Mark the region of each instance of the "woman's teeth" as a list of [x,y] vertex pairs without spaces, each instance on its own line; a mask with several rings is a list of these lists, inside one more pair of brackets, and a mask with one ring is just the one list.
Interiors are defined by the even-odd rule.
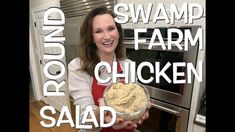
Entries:
[[108,45],[112,44],[113,41],[111,41],[102,43],[104,45]]

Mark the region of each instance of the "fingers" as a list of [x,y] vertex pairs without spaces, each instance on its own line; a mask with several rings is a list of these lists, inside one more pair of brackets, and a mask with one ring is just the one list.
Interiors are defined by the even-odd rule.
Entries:
[[148,110],[152,107],[152,103],[150,101],[147,108],[148,108]]
[[146,111],[145,112],[142,117],[142,120],[144,120],[148,119],[149,115],[149,111],[148,110]]
[[137,128],[137,124],[135,123],[129,123],[126,127],[126,129],[130,129]]
[[114,129],[121,129],[125,128],[126,129],[130,129],[137,128],[137,124],[131,121],[119,121],[121,122],[117,123],[114,125],[113,126]]
[[[114,129],[121,129],[125,128],[126,129],[130,129],[137,128],[137,124],[131,121],[125,121],[121,118],[118,118],[117,116],[115,124],[112,126]],[[104,117],[105,121],[106,122],[111,122],[112,118],[110,115],[106,114],[105,119]]]
[[122,122],[125,121],[121,118],[118,118],[117,116],[116,121],[117,124]]
[[138,125],[142,124],[142,122],[144,121],[140,120],[138,121]]
[[148,119],[149,115],[149,111],[147,109],[143,115],[140,120],[139,120],[135,122],[139,124],[138,125],[142,124],[144,121],[144,120]]

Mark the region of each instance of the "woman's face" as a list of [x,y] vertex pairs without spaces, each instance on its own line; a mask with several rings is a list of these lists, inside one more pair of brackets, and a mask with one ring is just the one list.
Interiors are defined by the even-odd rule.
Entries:
[[101,14],[103,15],[98,15],[93,18],[92,25],[92,31],[93,41],[96,45],[98,49],[98,54],[111,54],[115,53],[115,49],[116,49],[118,43],[119,35],[116,25],[113,18],[110,14]]

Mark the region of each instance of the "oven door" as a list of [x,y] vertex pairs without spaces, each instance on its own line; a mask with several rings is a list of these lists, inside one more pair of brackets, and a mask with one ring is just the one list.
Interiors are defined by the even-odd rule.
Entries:
[[[145,61],[152,63],[152,65],[155,65],[155,62],[160,62],[160,70],[164,67],[167,62],[169,62],[172,64],[175,62],[182,62],[191,63],[196,67],[195,62],[196,64],[198,45],[190,47],[189,51],[179,51],[176,47],[172,47],[172,50],[168,51],[168,50],[164,51],[159,49],[155,49],[160,46],[156,46],[151,50],[148,49],[148,44],[139,44],[139,49],[137,50],[134,49],[134,44],[131,42],[128,43],[124,41],[124,45],[126,56],[133,61],[135,61],[137,66],[142,62]],[[186,108],[190,109],[190,104],[191,100],[193,84],[194,76],[191,76],[192,83],[177,84],[169,83],[162,77],[160,77],[160,83],[156,84],[155,80],[150,83],[146,84],[142,84],[145,85],[149,92],[151,97],[160,100]],[[148,67],[143,67],[141,72],[141,76],[145,79],[147,79],[151,77],[155,77],[155,74],[150,72]],[[173,73],[172,66],[165,71],[165,72],[170,79],[173,80]],[[179,72],[185,72],[185,76],[184,77],[187,83],[186,77],[187,79],[187,71],[186,67],[180,67]]]
[[152,105],[151,109],[149,111],[151,116],[140,125],[137,129],[142,132],[186,132],[187,130],[187,124],[188,120],[189,110],[179,107],[169,104],[153,99],[151,99]]

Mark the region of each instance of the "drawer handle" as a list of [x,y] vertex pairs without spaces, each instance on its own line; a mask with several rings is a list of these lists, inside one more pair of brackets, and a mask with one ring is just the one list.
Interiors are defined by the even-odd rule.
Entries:
[[164,111],[175,115],[178,116],[180,115],[180,111],[176,111],[162,106],[155,104],[152,103],[152,105],[153,107]]

